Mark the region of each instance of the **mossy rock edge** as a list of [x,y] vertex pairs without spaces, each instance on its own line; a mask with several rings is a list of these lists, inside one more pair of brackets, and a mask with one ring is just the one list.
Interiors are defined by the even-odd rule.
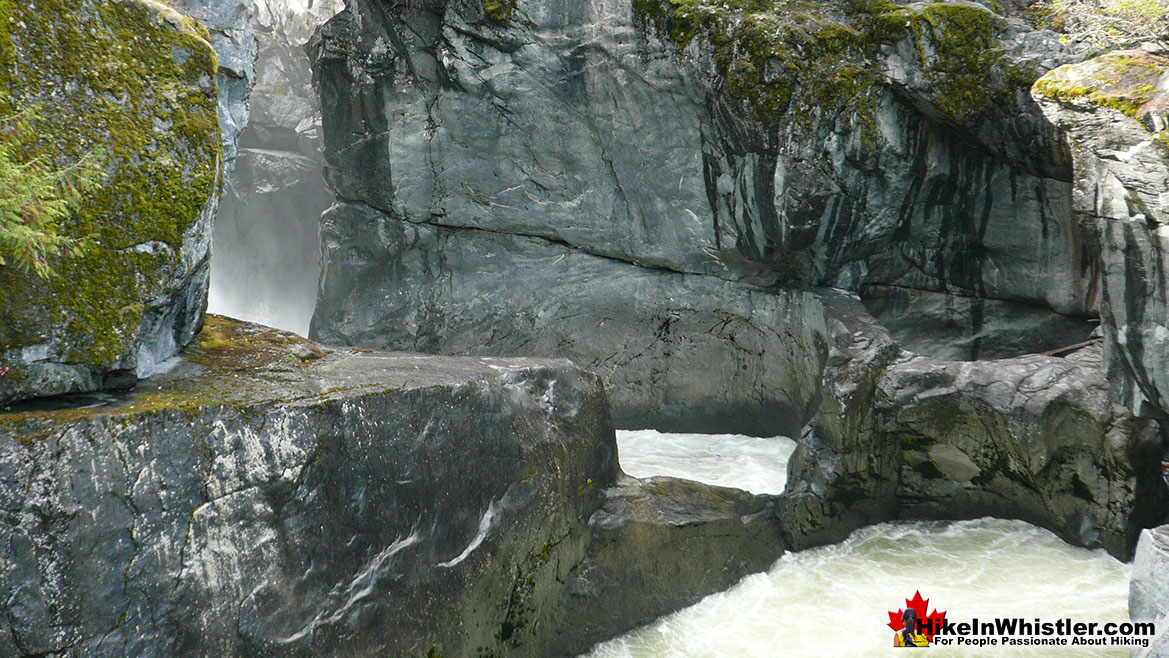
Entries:
[[45,281],[8,266],[0,270],[0,402],[42,395],[101,388],[114,378],[145,374],[193,337],[205,306],[210,229],[223,175],[215,77],[218,65],[205,28],[166,5],[150,0],[41,0],[35,4],[0,1],[0,117],[37,107],[40,115],[29,157],[40,157],[65,167],[88,155],[99,158],[104,177],[63,228],[72,237],[91,236],[97,245],[82,256],[52,262],[56,275]]

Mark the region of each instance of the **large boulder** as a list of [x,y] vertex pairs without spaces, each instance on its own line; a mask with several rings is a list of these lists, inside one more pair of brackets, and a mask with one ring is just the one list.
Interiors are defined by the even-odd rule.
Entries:
[[169,370],[120,395],[96,394],[27,402],[0,416],[0,590],[0,655],[171,656],[573,656],[595,643],[691,603],[771,564],[785,549],[772,498],[665,477],[643,481],[620,475],[607,398],[599,378],[562,360],[459,358],[327,348],[287,333],[209,315],[204,330]]
[[1169,224],[1169,56],[1134,50],[1109,53],[1086,62],[1056,69],[1034,84],[1034,93],[1050,120],[1064,130],[1075,161],[1073,202],[1077,219],[1097,237],[1093,243],[1103,270],[1102,317],[1107,342],[1110,377],[1115,398],[1146,416],[1169,418],[1169,305],[1169,239],[1166,228]]
[[787,547],[777,516],[773,497],[666,477],[641,480],[624,477],[606,491],[603,505],[590,517],[591,538],[583,561],[573,569],[567,581],[562,620],[556,629],[555,652],[548,655],[579,656],[600,640],[607,639],[695,603],[706,596],[731,587],[747,574],[765,571],[779,558]]
[[193,337],[205,307],[211,222],[223,176],[215,78],[219,67],[205,28],[167,6],[148,0],[66,0],[53,3],[6,3],[0,11],[0,116],[37,107],[35,152],[54,165],[67,166],[88,155],[101,168],[101,181],[86,193],[66,230],[71,237],[92,237],[95,245],[82,256],[53,261],[54,277],[42,280],[11,266],[0,266],[0,403],[31,396],[100,389],[146,375]]
[[615,442],[601,381],[563,361],[468,359],[328,350],[289,334],[209,316],[206,327],[173,370],[145,381],[133,393],[17,409],[0,417],[0,589],[7,593],[0,618],[0,654],[13,657],[66,653],[90,656],[469,656],[481,650],[516,656],[545,655],[543,624],[557,612],[562,580],[584,555],[588,520],[617,474]]
[[1155,423],[1139,417],[1110,399],[1101,345],[1093,344],[1064,358],[1037,355],[980,362],[947,361],[904,352],[855,300],[828,297],[826,323],[833,334],[820,411],[800,441],[789,465],[789,484],[778,508],[794,548],[840,540],[858,526],[893,519],[959,519],[986,516],[1022,519],[1048,529],[1075,545],[1103,548],[1123,560],[1131,556],[1142,528],[1162,522],[1169,508],[1169,495],[1160,468],[1160,436]]

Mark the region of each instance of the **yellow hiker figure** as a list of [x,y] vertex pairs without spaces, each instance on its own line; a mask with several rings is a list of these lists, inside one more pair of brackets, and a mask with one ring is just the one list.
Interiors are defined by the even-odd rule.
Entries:
[[902,614],[902,620],[904,624],[904,628],[895,634],[894,643],[894,647],[928,647],[929,641],[925,635],[917,632],[918,624],[917,613],[911,608],[907,608]]

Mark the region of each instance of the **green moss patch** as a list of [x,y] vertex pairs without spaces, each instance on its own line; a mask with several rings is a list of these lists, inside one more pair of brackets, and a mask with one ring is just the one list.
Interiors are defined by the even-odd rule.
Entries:
[[203,328],[184,354],[186,358],[205,367],[214,372],[222,373],[257,370],[281,362],[303,366],[307,365],[327,355],[329,351],[318,344],[298,336],[258,325],[246,323],[220,316],[207,315]]
[[515,13],[517,8],[515,0],[485,0],[483,5],[484,11],[484,16],[488,19],[497,22],[502,22],[506,20]]
[[205,27],[153,0],[39,0],[35,3],[0,1],[0,116],[36,105],[41,110],[31,157],[43,157],[64,167],[91,153],[99,154],[104,177],[65,228],[69,236],[95,236],[97,246],[81,257],[52,263],[59,276],[40,282],[9,267],[0,267],[0,355],[28,345],[51,345],[57,360],[108,366],[125,357],[147,310],[145,301],[164,297],[162,281],[187,275],[181,252],[184,235],[215,196],[222,172],[215,78],[218,64]]
[[1051,71],[1034,83],[1031,91],[1035,95],[1070,104],[1087,104],[1110,108],[1138,120],[1148,113],[1156,111],[1164,112],[1169,92],[1158,88],[1159,82],[1169,70],[1169,58],[1140,51],[1116,51],[1076,64],[1064,66]]
[[[193,413],[208,407],[230,407],[244,413],[252,406],[271,399],[284,380],[282,373],[304,371],[331,353],[328,349],[295,335],[215,315],[207,315],[201,331],[183,353],[185,360],[200,366],[197,372],[145,382],[132,392],[119,393],[120,400],[109,404],[47,410],[32,404],[32,410],[0,411],[0,430],[10,430],[29,443],[48,436],[63,423],[98,418],[135,417],[158,413]],[[344,386],[320,392],[324,395],[348,391]]]
[[703,40],[702,55],[710,55],[727,99],[748,107],[768,123],[809,122],[821,113],[846,109],[856,128],[869,133],[876,130],[876,106],[884,86],[876,66],[882,45],[912,42],[925,76],[936,88],[935,106],[958,121],[967,120],[992,106],[998,94],[1025,91],[1035,78],[1010,68],[1003,60],[996,39],[998,17],[985,8],[965,3],[938,2],[912,6],[876,0],[849,0],[833,6],[799,0],[635,0],[634,5],[644,21],[675,42],[686,55],[695,39]]

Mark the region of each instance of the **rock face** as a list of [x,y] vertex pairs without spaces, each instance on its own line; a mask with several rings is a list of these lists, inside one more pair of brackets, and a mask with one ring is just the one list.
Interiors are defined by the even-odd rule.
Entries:
[[584,556],[588,520],[617,471],[612,427],[600,381],[563,361],[460,359],[326,350],[297,337],[213,317],[177,367],[142,383],[137,392],[90,407],[30,410],[0,415],[0,582],[5,593],[0,655],[27,656],[60,652],[90,656],[296,656],[475,655],[477,648],[506,655],[542,655],[540,625],[557,610],[561,578]]
[[1129,598],[1129,614],[1132,622],[1153,622],[1162,631],[1150,643],[1149,647],[1132,650],[1132,657],[1152,658],[1169,654],[1169,576],[1169,525],[1142,531],[1134,558]]
[[1115,398],[1146,416],[1166,418],[1169,410],[1169,313],[1165,226],[1169,226],[1169,57],[1138,51],[1120,51],[1050,72],[1035,85],[1035,93],[1049,119],[1066,131],[1075,161],[1074,207],[1078,220],[1096,235],[1095,245],[1103,270],[1102,320],[1107,340],[1109,368]]
[[320,105],[312,88],[309,61],[303,47],[315,28],[343,8],[340,0],[266,0],[256,3],[250,22],[259,46],[255,64],[255,86],[250,97],[251,119],[240,137],[241,152],[228,182],[215,226],[209,306],[212,311],[306,334],[315,303],[320,271],[318,226],[321,213],[333,202],[333,195],[324,187]]
[[314,330],[326,342],[368,345],[379,348],[464,354],[558,354],[596,372],[620,394],[612,400],[617,424],[679,430],[735,431],[771,435],[796,432],[813,414],[826,346],[819,302],[808,294],[776,292],[711,276],[695,276],[598,257],[544,238],[457,229],[394,220],[370,206],[337,203],[323,219],[322,232],[327,263],[341,274],[327,273],[319,313],[348,319],[341,327]]
[[0,655],[18,657],[52,654],[95,656],[531,656],[576,655],[591,645],[733,584],[740,576],[765,569],[785,550],[771,498],[669,478],[640,481],[620,475],[607,399],[600,379],[562,360],[459,358],[330,349],[265,327],[209,316],[202,332],[170,370],[142,382],[133,393],[39,400],[0,415],[0,587],[9,594],[0,605]]
[[215,51],[218,59],[216,82],[219,92],[219,119],[226,173],[234,167],[240,135],[248,123],[249,117],[248,99],[254,84],[255,75],[254,66],[257,50],[249,19],[252,4],[250,0],[178,0],[177,5],[207,28],[210,34],[209,42]]
[[786,548],[771,497],[671,478],[634,479],[625,477],[606,492],[605,503],[590,519],[591,539],[583,562],[573,570],[565,586],[567,591],[563,620],[556,633],[555,655],[580,656],[600,639],[607,639],[694,603],[708,595],[729,588],[747,574],[767,570]]
[[1101,266],[1093,251],[1097,230],[1073,214],[1073,153],[1028,92],[1041,73],[1080,57],[1043,34],[970,2],[900,5],[845,1],[804,16],[801,8],[746,3],[519,0],[515,3],[445,2],[392,4],[357,0],[322,28],[310,46],[325,119],[326,177],[340,200],[322,219],[324,274],[311,334],[331,343],[480,355],[514,353],[564,356],[601,373],[609,385],[618,425],[757,433],[806,431],[790,466],[789,490],[777,508],[790,546],[838,540],[859,525],[898,518],[1009,516],[1039,523],[1075,543],[1130,556],[1141,527],[1161,521],[1167,509],[1156,427],[1110,401],[1098,345],[1068,358],[1018,355],[1085,341],[1101,303]]
[[[951,358],[1006,356],[1078,342],[1090,333],[1097,279],[1080,226],[1070,220],[1070,157],[1026,91],[1043,70],[1076,57],[1047,37],[970,2],[935,3],[926,7],[841,2],[813,21],[776,11],[727,9],[722,3],[675,4],[650,2],[523,0],[514,3],[442,2],[425,5],[357,1],[323,27],[311,47],[324,115],[327,179],[343,204],[324,221],[325,268],[311,335],[327,342],[467,354],[519,353],[568,356],[589,368],[621,363],[622,379],[608,379],[619,423],[712,429],[709,418],[779,415],[808,420],[767,398],[770,385],[735,381],[762,355],[793,353],[803,362],[821,361],[823,351],[775,334],[724,345],[714,362],[686,346],[708,341],[717,313],[691,327],[670,326],[670,376],[704,385],[678,394],[679,410],[653,416],[638,385],[659,386],[658,358],[640,360],[645,342],[679,311],[679,299],[693,305],[714,284],[722,295],[744,297],[794,284],[831,285],[873,297],[873,310],[910,336],[948,313],[956,339],[927,335],[909,347]],[[619,303],[633,311],[613,318],[614,290],[603,282],[607,272],[641,272],[637,279],[675,278],[675,297],[633,292]],[[815,324],[814,313],[785,316],[793,323]],[[736,321],[759,322],[758,316],[735,312]],[[571,325],[571,341],[554,331]],[[647,340],[613,339],[624,332]],[[785,292],[773,306],[789,307]]]
[[210,228],[221,180],[221,149],[215,78],[218,68],[208,32],[188,17],[158,3],[138,0],[110,3],[87,0],[70,0],[49,5],[14,3],[0,11],[0,87],[6,91],[0,116],[39,107],[36,152],[65,166],[87,155],[99,161],[105,178],[87,194],[68,227],[74,237],[92,237],[96,245],[83,256],[52,263],[58,276],[44,281],[8,266],[0,270],[0,403],[32,396],[100,389],[150,372],[192,338],[205,306]]
[[1160,522],[1169,510],[1169,498],[1160,470],[1160,438],[1155,424],[1110,401],[1100,345],[1094,345],[1065,358],[1031,356],[984,362],[944,361],[903,352],[856,302],[828,299],[828,325],[834,332],[819,414],[802,438],[789,466],[789,483],[779,509],[794,548],[837,541],[861,525],[899,518],[953,519],[986,516],[1022,519],[1049,529],[1075,545],[1102,547],[1123,560],[1131,555],[1141,529]]

